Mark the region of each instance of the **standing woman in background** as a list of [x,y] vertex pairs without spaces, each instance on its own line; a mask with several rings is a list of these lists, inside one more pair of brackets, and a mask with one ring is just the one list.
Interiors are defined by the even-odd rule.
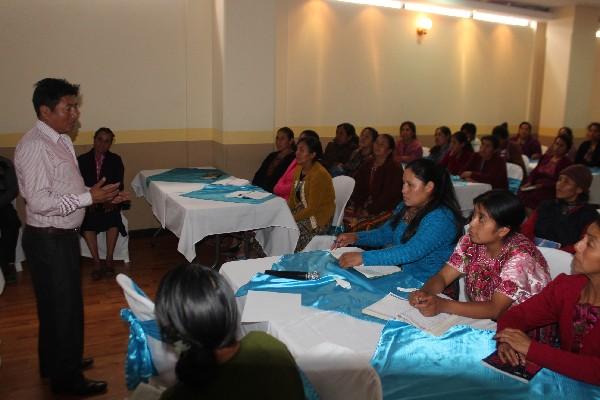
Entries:
[[319,139],[311,136],[306,136],[299,140],[296,153],[297,166],[294,172],[294,180],[288,202],[291,211],[300,231],[300,235],[295,252],[303,250],[313,237],[320,234],[325,234],[330,228],[335,210],[335,195],[331,176],[319,161],[322,157],[322,147]]
[[253,177],[252,184],[260,187],[269,192],[273,192],[273,189],[278,180],[279,180],[295,157],[294,133],[289,127],[282,127],[277,131],[276,140],[276,150],[267,156]]
[[[93,280],[100,280],[103,276],[110,277],[114,276],[113,256],[119,233],[123,236],[127,235],[121,216],[121,206],[110,203],[99,203],[87,207],[84,220],[81,227],[81,231],[93,258],[94,266],[91,276]],[[106,178],[106,184],[120,183],[119,190],[123,190],[124,166],[120,156],[109,151],[114,139],[114,133],[109,128],[101,127],[94,133],[94,144],[92,149],[78,157],[78,164],[86,187],[93,187],[101,178]],[[106,232],[106,265],[103,267],[100,261],[96,234],[101,232]]]

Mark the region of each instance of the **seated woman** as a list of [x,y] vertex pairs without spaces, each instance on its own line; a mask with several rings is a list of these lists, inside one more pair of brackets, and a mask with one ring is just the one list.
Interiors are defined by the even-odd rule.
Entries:
[[[127,235],[121,216],[121,206],[110,203],[96,204],[87,207],[85,217],[81,227],[82,234],[93,258],[94,266],[91,275],[93,280],[98,280],[105,276],[110,277],[114,276],[113,257],[119,233],[123,236]],[[114,139],[114,134],[109,128],[101,127],[94,133],[94,145],[90,151],[79,156],[78,161],[79,167],[86,186],[91,187],[104,178],[106,184],[120,183],[119,190],[123,190],[124,166],[120,156],[109,151]],[[99,232],[106,232],[106,263],[103,268],[99,258],[97,236]]]
[[574,244],[581,239],[587,228],[598,216],[596,208],[588,204],[589,190],[592,180],[592,175],[588,168],[579,164],[574,164],[562,170],[556,183],[556,198],[541,203],[521,226],[521,232],[532,240],[543,239],[557,243],[560,249],[571,253],[575,253]]
[[519,190],[518,195],[525,207],[529,209],[534,209],[538,206],[540,202],[551,199],[555,197],[555,188],[560,172],[573,163],[567,155],[572,145],[571,139],[565,135],[560,135],[554,141],[552,148],[552,152],[542,157],[537,166],[533,169],[524,183]]
[[[294,159],[290,163],[283,175],[279,179],[275,185],[272,193],[286,200],[287,201],[289,197],[293,182],[293,175],[297,165],[297,164],[294,152]],[[300,133],[299,140],[300,140],[304,137],[309,136],[313,137],[320,141],[319,136],[315,131],[311,130],[305,130]]]
[[458,131],[451,136],[450,143],[450,148],[447,154],[442,159],[439,164],[445,167],[451,175],[455,175],[459,176],[470,161],[474,154],[474,152],[471,143],[468,139],[467,135],[463,131]]
[[499,143],[499,155],[506,161],[520,166],[523,171],[523,177],[527,177],[527,167],[524,161],[520,145],[514,141],[510,140],[510,137],[508,129],[508,124],[505,122],[494,127],[491,135],[496,137]]
[[400,133],[398,142],[396,144],[396,148],[394,154],[394,161],[398,164],[406,164],[423,156],[422,146],[417,138],[416,125],[410,121],[404,121],[400,127]]
[[332,176],[337,176],[343,174],[343,165],[347,162],[354,151],[358,146],[358,138],[356,134],[355,127],[349,123],[343,123],[337,126],[335,138],[326,147],[322,162],[324,167],[329,171]]
[[294,172],[294,182],[292,186],[292,191],[288,199],[288,205],[299,228],[300,234],[295,252],[303,250],[313,237],[320,234],[325,234],[330,228],[335,210],[335,195],[331,176],[319,161],[322,156],[322,147],[319,139],[306,135],[299,140],[296,153],[297,166]]
[[356,181],[355,187],[344,214],[345,223],[348,227],[348,231],[367,230],[377,226],[387,220],[394,208],[402,198],[402,180],[403,172],[402,167],[395,164],[392,157],[395,146],[393,137],[387,133],[378,136],[373,147],[374,158],[364,163],[359,169],[354,177]]
[[434,135],[435,145],[430,149],[430,153],[428,158],[437,163],[441,161],[450,150],[451,130],[446,126],[441,126],[436,129]]
[[[409,294],[409,303],[426,316],[433,316],[442,313],[454,314],[477,319],[496,319],[513,304],[519,304],[543,289],[550,280],[548,266],[543,256],[531,241],[517,231],[525,215],[525,210],[517,197],[508,191],[500,190],[492,190],[481,195],[474,199],[474,213],[470,222],[468,233],[461,238],[455,250],[444,267],[418,290]],[[444,299],[436,295],[462,275],[465,275],[465,289],[469,301],[465,302]]]
[[303,385],[295,361],[284,344],[266,333],[257,331],[249,333],[239,341],[237,336],[240,328],[240,319],[237,304],[232,290],[226,281],[217,271],[196,264],[180,265],[169,271],[161,281],[156,298],[156,319],[164,339],[183,348],[175,369],[178,382],[161,394],[160,400],[178,399],[232,399],[243,398],[278,399],[282,397],[296,399],[304,399]]
[[508,183],[506,163],[498,153],[499,143],[496,137],[489,135],[481,138],[481,144],[479,152],[475,154],[470,161],[465,167],[459,177],[471,182],[476,182],[487,183],[491,185],[493,189],[508,189]]
[[342,247],[352,244],[363,246],[376,247],[389,246],[383,249],[360,252],[349,252],[342,255],[339,260],[339,265],[345,269],[363,264],[367,266],[378,265],[402,265],[405,271],[424,282],[439,270],[452,252],[458,236],[463,228],[463,220],[450,177],[444,169],[428,159],[418,159],[408,164],[403,175],[403,201],[397,207],[393,216],[381,227],[375,230],[341,234],[337,238],[333,247]]
[[294,133],[289,127],[282,127],[277,131],[276,140],[276,146],[277,150],[269,154],[265,159],[253,177],[252,184],[260,187],[269,192],[272,192],[275,185],[295,157]]
[[518,134],[512,140],[518,144],[521,148],[522,154],[525,154],[529,159],[536,160],[541,158],[542,152],[541,145],[539,141],[534,136],[532,132],[532,126],[530,122],[524,121],[519,126]]
[[[496,339],[498,343],[498,354],[501,360],[514,366],[529,361],[574,379],[596,385],[600,385],[600,296],[600,220],[596,219],[587,230],[585,237],[575,245],[576,253],[572,264],[573,275],[560,274],[538,294],[527,301],[508,310],[498,321]],[[525,332],[557,322],[560,341],[560,349],[531,339]]]
[[580,144],[575,157],[575,163],[579,164],[583,164],[589,167],[600,167],[600,123],[594,122],[588,125],[588,140]]
[[373,155],[373,145],[378,135],[378,131],[371,127],[365,127],[361,132],[359,137],[358,148],[353,151],[349,159],[341,168],[341,174],[344,175],[353,176],[362,164],[367,161],[372,159]]

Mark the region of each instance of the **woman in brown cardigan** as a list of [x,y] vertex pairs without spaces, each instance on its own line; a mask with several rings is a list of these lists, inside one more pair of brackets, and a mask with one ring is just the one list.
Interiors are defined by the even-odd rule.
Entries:
[[377,137],[373,147],[374,158],[362,164],[355,175],[356,184],[345,213],[345,224],[350,232],[368,230],[378,226],[387,220],[398,203],[402,200],[403,168],[394,162],[393,155],[395,144],[394,138],[388,134],[382,134]]
[[335,195],[331,176],[319,161],[322,156],[322,147],[318,138],[310,137],[304,137],[298,142],[296,154],[297,165],[294,174],[294,181],[290,195],[288,199],[288,204],[300,231],[300,235],[295,252],[301,251],[314,236],[326,233],[330,228],[335,210]]

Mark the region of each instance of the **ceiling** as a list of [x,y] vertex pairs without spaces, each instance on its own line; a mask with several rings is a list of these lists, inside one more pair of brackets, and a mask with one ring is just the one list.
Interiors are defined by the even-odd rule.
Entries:
[[483,3],[488,3],[511,6],[511,5],[520,6],[531,6],[550,9],[558,7],[578,5],[584,5],[595,6],[600,7],[600,0],[518,0],[514,1],[506,0],[474,0]]

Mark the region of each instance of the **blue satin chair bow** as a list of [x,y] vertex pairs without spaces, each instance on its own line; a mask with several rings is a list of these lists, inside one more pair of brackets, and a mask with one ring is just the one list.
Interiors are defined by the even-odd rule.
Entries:
[[149,378],[158,374],[152,360],[147,338],[149,336],[158,340],[161,340],[160,332],[155,320],[139,321],[130,309],[125,308],[121,310],[120,315],[123,320],[129,324],[130,329],[125,369],[126,377],[126,385],[129,390],[133,390],[142,382],[148,382]]

